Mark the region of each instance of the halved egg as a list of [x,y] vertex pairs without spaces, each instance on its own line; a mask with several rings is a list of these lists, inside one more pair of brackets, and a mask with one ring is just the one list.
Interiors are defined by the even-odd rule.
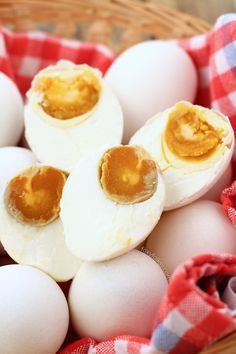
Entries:
[[38,166],[34,165],[26,169],[10,180],[6,188],[1,195],[0,202],[0,238],[3,245],[8,254],[17,262],[21,264],[34,266],[44,271],[58,281],[66,281],[72,278],[76,273],[81,263],[79,259],[72,255],[66,247],[62,223],[59,217],[60,206],[59,206],[63,188],[68,174],[61,170],[48,166]]
[[87,151],[101,146],[106,143],[113,145],[121,143],[123,131],[123,117],[120,105],[117,99],[105,82],[101,79],[101,73],[97,70],[92,68],[87,65],[76,65],[71,62],[61,60],[55,66],[50,66],[38,73],[33,80],[31,88],[27,94],[28,102],[25,108],[25,115],[26,139],[35,155],[41,162],[67,171],[71,170],[80,157],[84,155]]
[[165,210],[173,209],[187,204],[197,199],[206,193],[222,175],[229,165],[232,156],[234,143],[234,135],[233,130],[227,117],[220,113],[206,108],[181,101],[171,108],[154,116],[139,130],[133,136],[130,141],[129,145],[142,145],[156,159],[162,171],[166,187],[166,193]]
[[158,165],[151,155],[144,148],[137,146],[104,147],[89,154],[78,162],[66,181],[61,200],[61,210],[60,214],[64,227],[65,236],[67,245],[71,252],[81,259],[89,261],[99,261],[109,259],[125,253],[134,248],[146,238],[157,223],[163,210],[165,195],[165,186]]

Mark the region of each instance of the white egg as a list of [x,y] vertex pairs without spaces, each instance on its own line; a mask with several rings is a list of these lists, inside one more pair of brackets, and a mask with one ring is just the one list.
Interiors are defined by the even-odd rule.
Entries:
[[230,186],[233,181],[233,167],[231,162],[229,165],[222,176],[216,182],[207,193],[203,195],[200,199],[216,201],[216,202],[220,202],[221,200],[221,194],[224,189]]
[[102,261],[120,255],[134,248],[144,240],[154,227],[158,221],[162,212],[165,196],[164,183],[157,164],[145,150],[138,147],[118,146],[111,148],[103,148],[88,155],[80,160],[67,179],[61,201],[61,211],[60,215],[63,223],[66,241],[70,251],[83,260],[92,261]]
[[203,195],[219,180],[226,170],[230,162],[232,156],[234,144],[234,132],[227,117],[218,112],[199,106],[195,106],[187,102],[179,102],[173,107],[151,118],[130,140],[130,145],[141,145],[156,159],[163,173],[163,177],[166,185],[166,193],[165,210],[173,209],[187,204],[199,198]]
[[164,274],[158,264],[148,256],[141,252],[134,250],[134,251],[106,262],[92,263],[84,263],[74,279],[71,285],[68,299],[72,323],[76,331],[79,336],[90,336],[98,341],[106,340],[111,337],[123,334],[134,335],[144,337],[150,336],[157,309],[167,287],[167,281]]
[[236,254],[236,231],[224,214],[222,205],[213,201],[199,200],[187,206],[171,211],[164,213],[159,222],[147,240],[146,247],[149,251],[155,254],[158,260],[162,263],[169,273],[173,273],[178,265],[194,255],[206,253],[214,253],[221,254],[223,253]]
[[52,354],[57,352],[63,342],[67,332],[69,320],[69,316],[67,303],[63,293],[58,285],[46,274],[32,267],[17,265],[0,266],[0,311],[1,315],[0,328],[0,333],[1,353],[8,354]]
[[109,83],[120,101],[124,115],[124,143],[127,143],[131,136],[153,115],[166,109],[181,100],[194,101],[197,87],[197,76],[195,67],[191,59],[185,51],[173,43],[157,40],[153,40],[140,43],[124,51],[113,63],[108,70],[105,76],[105,80]]
[[31,89],[28,93],[28,102],[25,108],[25,113],[26,139],[34,153],[40,161],[46,164],[70,171],[81,156],[83,156],[89,150],[97,148],[105,143],[113,145],[121,142],[123,131],[123,116],[119,102],[106,83],[102,80],[100,72],[85,65],[76,65],[67,61],[60,61],[54,66],[50,66],[36,75],[33,81]]
[[58,216],[59,208],[60,194],[65,182],[62,172],[50,167],[40,167],[32,166],[13,178],[9,183],[6,190],[1,193],[0,200],[0,239],[4,248],[7,252],[17,263],[35,266],[48,274],[58,281],[66,281],[72,278],[76,273],[81,263],[81,261],[72,254],[66,246],[62,222]]
[[24,124],[23,115],[23,101],[18,89],[11,79],[1,72],[0,73],[0,92],[1,90],[0,99],[1,114],[0,119],[0,147],[5,146],[9,146],[17,144],[21,136],[23,129]]

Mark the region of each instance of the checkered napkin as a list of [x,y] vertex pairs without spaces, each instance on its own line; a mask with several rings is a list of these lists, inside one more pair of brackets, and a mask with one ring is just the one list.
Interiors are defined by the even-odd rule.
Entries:
[[[151,340],[132,336],[120,336],[98,344],[93,339],[87,338],[77,341],[61,351],[60,354],[84,354],[88,353],[111,354],[139,354],[156,353],[189,354],[196,353],[212,342],[233,331],[236,327],[236,322],[227,306],[220,301],[218,289],[226,277],[236,274],[236,257],[203,255],[190,260],[179,268],[172,277],[165,297],[158,311],[158,315]],[[236,130],[236,49],[235,45],[236,35],[236,14],[229,14],[219,18],[211,32],[205,35],[197,36],[187,40],[183,40],[177,43],[187,51],[192,58],[198,72],[199,80],[199,88],[196,103],[218,109],[230,117],[232,125]],[[79,63],[86,63],[98,68],[104,73],[114,59],[113,55],[106,47],[72,40],[59,39],[39,32],[14,34],[0,27],[0,70],[14,80],[23,95],[29,89],[32,78],[38,71],[60,59],[67,59]]]
[[234,181],[232,185],[224,190],[223,191],[221,195],[221,200],[223,205],[224,211],[226,215],[234,226],[236,227],[236,181]]
[[4,28],[0,28],[0,70],[6,74],[15,81],[22,94],[24,95],[30,87],[31,82],[36,73],[45,67],[56,62],[60,59],[65,59],[70,60],[78,64],[86,63],[99,69],[103,73],[105,72],[112,62],[114,58],[113,53],[106,47],[102,45],[82,42],[76,40],[62,39],[51,36],[41,32],[17,33],[12,33]]

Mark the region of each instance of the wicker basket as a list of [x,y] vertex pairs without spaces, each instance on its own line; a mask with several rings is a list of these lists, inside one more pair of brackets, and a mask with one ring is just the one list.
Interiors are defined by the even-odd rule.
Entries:
[[[2,24],[15,31],[41,30],[65,37],[77,38],[89,41],[102,43],[109,46],[116,54],[133,44],[146,39],[160,38],[163,39],[188,37],[208,31],[211,26],[202,20],[166,7],[158,5],[152,1],[124,0],[0,0],[0,13]],[[231,335],[214,344],[201,354],[236,354],[236,333]]]

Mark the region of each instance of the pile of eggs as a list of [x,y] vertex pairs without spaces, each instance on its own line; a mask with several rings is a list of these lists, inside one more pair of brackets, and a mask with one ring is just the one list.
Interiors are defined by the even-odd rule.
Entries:
[[[99,71],[86,65],[77,65],[67,61],[61,61],[40,71],[33,80],[24,105],[17,88],[4,74],[0,74],[2,114],[0,118],[0,230],[1,251],[0,284],[0,340],[2,352],[12,354],[56,353],[62,345],[68,331],[69,321],[79,337],[90,336],[99,342],[117,335],[126,334],[150,337],[154,316],[168,285],[168,279],[178,265],[193,255],[203,253],[236,253],[236,231],[226,218],[219,203],[221,190],[230,184],[233,178],[231,161],[234,147],[234,133],[227,117],[218,112],[193,104],[197,88],[197,75],[191,60],[185,52],[174,44],[160,41],[150,41],[133,46],[117,58],[102,79]],[[66,298],[59,283],[71,280],[69,293]],[[25,127],[25,147],[14,147],[19,141]]]

